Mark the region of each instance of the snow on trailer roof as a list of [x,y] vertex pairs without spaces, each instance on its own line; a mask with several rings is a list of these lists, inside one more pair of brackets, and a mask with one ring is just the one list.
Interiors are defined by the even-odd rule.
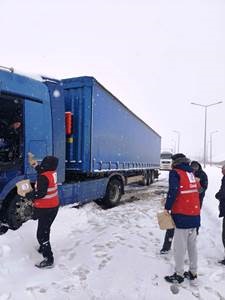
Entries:
[[48,101],[48,91],[47,87],[44,83],[42,77],[39,75],[35,75],[25,74],[21,72],[17,71],[14,70],[16,69],[0,66],[1,86],[1,93],[8,94],[12,94],[18,97],[28,97],[28,98],[33,100],[34,101]]
[[0,66],[0,70],[1,69],[4,71],[8,71],[17,75],[18,75],[41,82],[49,81],[56,82],[60,82],[60,80],[53,78],[43,74],[28,73],[23,71],[21,71],[12,67],[10,67]]
[[11,73],[15,73],[16,75],[20,75],[26,77],[39,81],[43,82],[42,76],[38,74],[28,73],[21,71],[12,67],[10,67],[0,66],[0,69],[11,72]]

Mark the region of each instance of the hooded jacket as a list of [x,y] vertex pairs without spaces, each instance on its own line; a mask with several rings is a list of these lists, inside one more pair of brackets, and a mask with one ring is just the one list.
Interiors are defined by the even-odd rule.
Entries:
[[201,164],[196,161],[192,161],[191,164],[195,163],[196,164],[200,167],[199,168],[197,171],[193,171],[194,175],[200,179],[200,183],[202,190],[201,189],[200,193],[205,193],[206,190],[208,186],[208,178],[206,174],[202,169],[202,168]]
[[208,186],[208,178],[206,174],[202,169],[202,168],[201,164],[196,161],[192,161],[191,164],[191,165],[194,164],[198,165],[199,169],[195,171],[193,169],[194,176],[200,179],[200,186],[201,186],[199,191],[200,201],[200,205],[202,208],[203,198],[204,200],[206,190]]

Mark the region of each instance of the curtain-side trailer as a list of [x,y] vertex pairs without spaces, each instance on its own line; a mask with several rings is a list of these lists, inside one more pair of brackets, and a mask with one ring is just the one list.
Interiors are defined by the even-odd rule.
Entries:
[[[148,186],[154,179],[160,164],[160,148],[161,138],[157,133],[133,113],[121,102],[92,77],[82,77],[59,80],[42,77],[36,79],[15,73],[11,70],[0,70],[0,220],[10,228],[15,229],[19,228],[24,222],[32,217],[32,209],[29,202],[24,198],[17,195],[16,183],[23,179],[29,179],[34,184],[36,177],[35,171],[28,164],[28,152],[33,153],[39,162],[47,155],[53,155],[59,157],[58,176],[58,187],[61,205],[77,202],[83,203],[95,200],[105,206],[110,207],[117,205],[124,191],[124,186],[133,181],[141,181]],[[4,144],[4,136],[1,136],[1,128],[10,124],[15,115],[21,119],[22,126],[19,133],[19,144],[13,158],[10,148]]]

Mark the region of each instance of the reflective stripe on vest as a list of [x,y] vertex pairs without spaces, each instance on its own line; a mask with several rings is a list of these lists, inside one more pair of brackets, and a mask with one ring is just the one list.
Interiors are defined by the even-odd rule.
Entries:
[[190,194],[188,193],[198,192],[198,190],[196,189],[191,190],[181,191],[179,192],[182,194]]
[[44,197],[41,199],[50,199],[58,195],[58,192],[53,193],[55,194],[48,194]]
[[173,169],[179,174],[180,180],[180,184],[177,197],[172,207],[172,213],[175,214],[180,214],[192,216],[196,216],[200,215],[200,201],[199,197],[198,186],[195,178],[193,173],[187,172],[183,170],[177,169]]
[[57,207],[59,204],[58,192],[57,185],[57,177],[56,172],[52,171],[47,171],[41,174],[41,175],[45,176],[48,180],[48,185],[47,194],[42,198],[36,199],[34,202],[34,206],[37,208],[50,208]]
[[57,185],[56,187],[50,188],[48,188],[48,192],[52,191],[56,191],[57,189]]

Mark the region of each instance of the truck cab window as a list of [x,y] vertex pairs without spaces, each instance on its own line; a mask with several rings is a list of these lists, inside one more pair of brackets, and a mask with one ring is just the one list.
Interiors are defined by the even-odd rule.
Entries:
[[9,163],[13,163],[17,162],[22,159],[23,147],[23,109],[22,100],[15,97],[9,96],[2,96],[1,94],[0,99],[0,158],[0,164]]

